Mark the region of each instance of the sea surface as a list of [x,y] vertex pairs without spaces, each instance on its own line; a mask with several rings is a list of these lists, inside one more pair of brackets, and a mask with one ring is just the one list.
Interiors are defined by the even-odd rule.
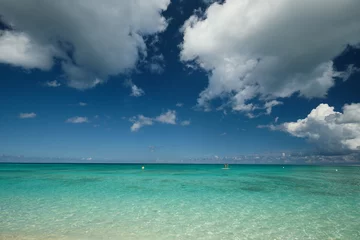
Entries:
[[360,167],[293,166],[267,165],[230,165],[228,169],[222,169],[224,165],[144,165],[145,169],[141,169],[141,165],[61,164],[0,164],[0,240],[99,240],[103,239],[140,240],[213,240],[252,239],[256,240],[279,239],[295,240],[314,239],[324,240],[331,239],[343,239],[356,240],[360,239]]

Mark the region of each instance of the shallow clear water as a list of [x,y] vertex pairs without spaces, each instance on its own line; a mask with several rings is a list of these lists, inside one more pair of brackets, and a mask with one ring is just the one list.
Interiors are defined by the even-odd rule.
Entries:
[[94,239],[124,239],[155,240],[184,239],[188,240],[247,239],[360,239],[360,167],[283,166],[231,165],[229,170],[224,170],[221,165],[146,165],[145,170],[141,170],[141,165],[32,164],[0,164],[0,239]]

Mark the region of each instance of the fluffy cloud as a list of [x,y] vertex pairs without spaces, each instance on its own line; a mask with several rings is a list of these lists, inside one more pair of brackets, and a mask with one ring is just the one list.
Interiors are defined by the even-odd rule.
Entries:
[[163,123],[170,124],[176,124],[176,111],[172,110],[168,110],[167,112],[162,114],[157,117],[156,116],[156,121]]
[[0,0],[0,14],[2,18],[13,30],[2,31],[0,35],[0,62],[26,68],[37,68],[43,70],[47,70],[51,68],[54,62],[54,58],[60,59],[62,68],[66,76],[68,86],[80,89],[90,88],[105,81],[108,76],[127,72],[134,68],[140,56],[145,58],[147,54],[144,37],[156,34],[166,29],[167,23],[161,12],[167,9],[171,0],[152,0],[144,1],[112,0],[96,1],[92,0],[86,1],[79,0],[73,1],[43,1],[31,0],[24,2],[20,2],[9,0]]
[[312,110],[306,118],[297,120],[296,122],[286,122],[279,126],[275,126],[271,125],[270,128],[284,131],[294,136],[307,139],[311,142],[315,143],[319,150],[328,153],[347,153],[353,151],[360,151],[360,103],[347,105],[344,105],[342,113],[334,111],[334,107],[332,107],[327,104],[321,104],[316,108]]
[[83,102],[79,102],[79,106],[87,106],[87,103]]
[[46,84],[43,84],[48,87],[58,87],[62,85],[57,81],[55,80],[52,81],[48,81],[44,83]]
[[284,104],[282,102],[275,100],[271,100],[273,101],[266,102],[264,105],[264,106],[266,109],[266,114],[269,114],[267,115],[271,114],[272,110],[272,108],[278,105]]
[[137,97],[143,96],[146,93],[143,91],[144,90],[140,88],[133,83],[131,79],[129,79],[124,82],[124,84],[125,86],[130,88],[131,89],[131,93],[130,96]]
[[149,70],[153,73],[160,74],[164,72],[165,65],[164,56],[161,54],[157,55],[153,55],[155,56],[151,57],[151,61],[148,66]]
[[77,117],[73,117],[66,120],[67,123],[72,123],[76,124],[83,123],[88,123],[89,121],[87,117],[83,117],[75,116]]
[[153,124],[153,119],[151,118],[146,117],[142,115],[138,115],[137,117],[134,117],[129,120],[134,123],[133,124],[131,127],[131,131],[134,132],[138,131],[138,130],[144,126],[154,125]]
[[54,48],[48,45],[42,45],[38,44],[31,40],[27,34],[19,32],[1,31],[0,29],[0,62],[3,63],[22,67],[26,69],[37,68],[44,70],[48,70],[52,67],[53,63],[53,56],[55,52]]
[[145,94],[145,93],[142,89],[138,87],[134,84],[133,84],[131,88],[132,92],[131,91],[131,96],[138,97],[139,97]]
[[19,114],[19,118],[24,119],[31,118],[35,118],[37,116],[36,113],[32,112],[30,113],[21,113]]
[[183,107],[183,103],[178,102],[177,104],[176,102],[176,107]]
[[130,118],[130,122],[133,122],[133,125],[131,127],[131,131],[134,132],[138,131],[138,130],[144,126],[154,125],[154,122],[157,122],[165,124],[170,124],[175,125],[176,123],[176,111],[170,110],[167,111],[167,112],[160,115],[154,118],[151,118],[140,115]]
[[332,59],[342,52],[347,44],[354,45],[358,44],[360,40],[360,16],[357,11],[360,7],[360,1],[356,0],[339,1],[335,0],[322,0],[314,2],[309,0],[299,1],[282,0],[278,1],[248,0],[227,0],[224,4],[214,3],[208,7],[203,17],[196,13],[187,20],[182,29],[184,35],[180,56],[181,60],[196,67],[200,67],[209,73],[209,85],[199,96],[198,105],[208,110],[212,99],[219,98],[226,99],[225,104],[231,106],[234,111],[251,111],[258,108],[267,109],[267,113],[271,113],[271,107],[261,106],[254,106],[254,98],[259,97],[264,103],[280,98],[288,97],[296,93],[306,98],[325,97],[329,88],[333,87],[336,77],[346,80],[353,69],[351,65],[346,72],[339,72],[334,68]]

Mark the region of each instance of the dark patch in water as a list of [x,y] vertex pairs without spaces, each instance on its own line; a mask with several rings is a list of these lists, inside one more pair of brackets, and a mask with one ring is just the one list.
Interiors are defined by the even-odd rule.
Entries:
[[257,186],[243,186],[245,187],[240,187],[241,190],[251,192],[267,192],[267,189],[263,187]]
[[140,190],[141,189],[146,189],[144,187],[137,185],[130,185],[125,188],[132,189],[136,189]]
[[335,197],[341,196],[344,195],[338,192],[321,191],[318,190],[309,190],[305,193],[307,193],[311,195],[326,196],[328,196]]
[[32,170],[13,170],[9,169],[9,170],[0,169],[0,173],[11,173],[9,172],[14,173],[24,173],[35,172]]
[[101,178],[93,177],[75,178],[77,179],[65,178],[57,177],[59,178],[50,177],[52,178],[45,178],[41,179],[41,180],[57,182],[61,183],[65,185],[79,185],[91,183],[98,182],[102,180]]
[[312,180],[300,178],[284,176],[279,176],[261,175],[256,175],[264,179],[272,180],[273,184],[274,187],[279,188],[302,189],[306,189],[310,187],[314,187],[315,185],[321,187],[317,182]]
[[119,174],[119,172],[117,171],[102,171],[100,172],[96,172],[99,174],[112,175]]
[[255,175],[254,176],[267,179],[274,180],[282,181],[287,182],[291,182],[299,180],[293,177],[284,176],[280,176],[264,175],[257,174]]
[[179,182],[177,180],[171,179],[164,179],[160,180],[160,182],[164,183],[168,183]]
[[340,184],[354,186],[359,186],[360,188],[360,179],[333,179],[332,182],[338,183]]
[[141,178],[140,181],[144,182],[148,182],[153,181],[155,180],[152,178]]

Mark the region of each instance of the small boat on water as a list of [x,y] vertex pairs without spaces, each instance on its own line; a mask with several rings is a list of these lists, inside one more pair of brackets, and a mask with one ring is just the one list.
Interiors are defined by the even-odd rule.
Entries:
[[224,168],[222,169],[229,169],[229,164],[224,164]]

